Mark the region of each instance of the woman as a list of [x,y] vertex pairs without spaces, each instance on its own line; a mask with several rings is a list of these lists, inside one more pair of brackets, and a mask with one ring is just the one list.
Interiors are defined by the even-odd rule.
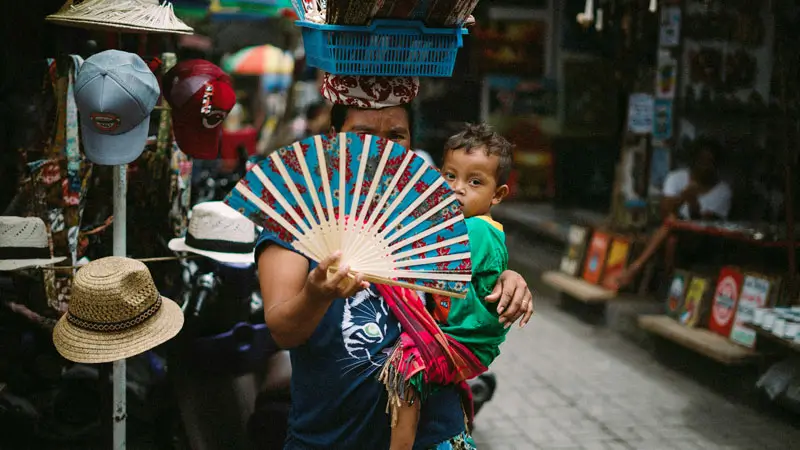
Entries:
[[[256,245],[256,255],[267,324],[276,342],[283,347],[291,349],[292,371],[292,405],[286,449],[334,448],[342,449],[388,449],[390,434],[389,420],[385,411],[386,397],[384,385],[377,380],[377,373],[400,334],[399,322],[390,313],[385,302],[360,275],[353,279],[347,278],[348,266],[341,267],[333,277],[327,274],[328,268],[338,262],[337,254],[316,265],[284,244],[269,232],[264,232]],[[418,91],[418,81],[408,78],[340,77],[326,76],[322,90],[323,96],[335,104],[331,112],[333,131],[366,133],[393,140],[407,148],[411,148],[411,110],[409,104]],[[422,410],[415,449],[475,448],[466,432],[459,393],[453,386],[430,395]],[[532,312],[532,297],[522,276],[510,271],[503,274],[489,300],[499,301],[500,320],[508,326],[521,317],[521,326],[526,324]]]

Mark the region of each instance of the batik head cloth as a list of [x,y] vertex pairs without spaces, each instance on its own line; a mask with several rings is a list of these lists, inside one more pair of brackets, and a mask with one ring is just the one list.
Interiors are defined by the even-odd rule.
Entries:
[[321,91],[323,97],[335,104],[371,109],[379,109],[397,106],[410,103],[417,95],[419,91],[419,80],[415,77],[392,77],[370,76],[335,75],[326,73],[323,80]]

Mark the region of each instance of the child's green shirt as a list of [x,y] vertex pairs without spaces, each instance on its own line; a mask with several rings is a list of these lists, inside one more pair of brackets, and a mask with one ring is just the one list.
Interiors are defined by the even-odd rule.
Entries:
[[502,225],[487,216],[477,216],[466,219],[469,237],[472,268],[471,284],[465,299],[453,299],[441,296],[434,296],[435,305],[433,315],[439,324],[441,330],[469,348],[484,366],[488,366],[499,354],[499,345],[504,341],[508,330],[498,320],[497,305],[485,302],[485,297],[491,293],[495,286],[501,273],[507,269],[508,261],[508,254],[505,244],[505,236]]

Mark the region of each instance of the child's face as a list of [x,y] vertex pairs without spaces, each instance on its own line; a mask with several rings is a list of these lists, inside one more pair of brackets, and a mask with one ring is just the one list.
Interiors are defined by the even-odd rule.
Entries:
[[500,203],[508,193],[508,185],[497,185],[497,174],[500,158],[496,155],[490,155],[482,148],[472,148],[469,153],[463,149],[450,150],[446,152],[442,168],[442,173],[446,181],[455,192],[457,198],[462,205],[465,217],[470,217],[488,214],[492,206]]

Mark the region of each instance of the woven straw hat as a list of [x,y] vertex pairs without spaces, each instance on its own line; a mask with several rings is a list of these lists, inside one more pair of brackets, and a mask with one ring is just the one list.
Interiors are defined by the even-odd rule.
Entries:
[[46,17],[46,21],[62,25],[90,29],[112,29],[116,31],[141,33],[142,32],[184,34],[193,34],[194,30],[175,16],[171,2],[166,2],[160,5],[158,0],[68,0],[59,11]]
[[68,360],[81,363],[102,363],[124,359],[144,352],[165,342],[175,336],[183,326],[184,318],[180,307],[173,301],[160,295],[147,268],[142,262],[122,257],[108,257],[93,261],[81,268],[75,276],[68,311],[56,324],[53,334],[53,341],[58,352]]
[[66,257],[51,257],[48,232],[47,228],[43,220],[37,217],[0,216],[0,271],[8,271],[57,263],[63,261]]
[[257,238],[256,229],[252,222],[240,213],[221,201],[199,203],[192,208],[191,215],[186,237],[171,240],[168,245],[170,249],[176,252],[188,252],[204,256],[223,263],[244,264],[254,264],[253,252]]

